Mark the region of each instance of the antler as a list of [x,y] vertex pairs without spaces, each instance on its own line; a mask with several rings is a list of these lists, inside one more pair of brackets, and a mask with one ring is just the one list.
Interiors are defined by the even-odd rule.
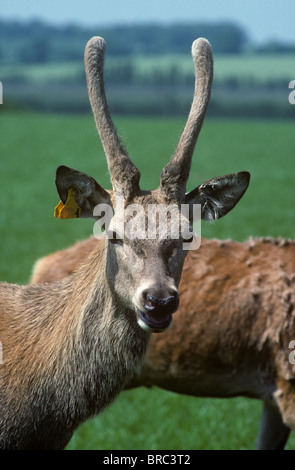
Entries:
[[103,73],[104,55],[106,45],[104,39],[100,37],[93,37],[88,42],[85,49],[85,67],[88,91],[90,102],[98,131],[103,145],[107,160],[112,183],[114,191],[121,194],[128,199],[134,194],[139,191],[140,172],[132,162],[123,147],[119,139],[115,128],[111,118],[105,94]]
[[174,200],[178,201],[183,199],[190,170],[192,156],[197,139],[200,132],[209,102],[213,75],[213,60],[211,47],[208,41],[202,37],[193,42],[192,47],[192,54],[194,62],[196,79],[194,97],[188,119],[174,154],[168,164],[163,170],[161,176],[161,186],[169,200]]

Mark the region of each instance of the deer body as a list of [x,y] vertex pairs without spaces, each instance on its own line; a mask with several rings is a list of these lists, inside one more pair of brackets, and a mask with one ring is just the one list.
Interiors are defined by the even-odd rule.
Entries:
[[[265,238],[261,239],[251,239],[244,243],[203,239],[199,250],[189,252],[185,260],[179,289],[180,305],[177,314],[177,320],[164,335],[153,335],[149,344],[145,361],[126,388],[156,386],[174,392],[193,396],[226,398],[244,396],[261,400],[264,406],[257,446],[262,449],[278,449],[284,447],[291,429],[295,429],[295,365],[289,362],[290,343],[295,337],[295,241],[280,239]],[[70,275],[98,241],[94,237],[37,261],[31,282],[52,282],[56,279]]]
[[[229,241],[204,240],[198,251],[189,253],[184,266],[180,288],[180,307],[178,313],[178,322],[174,324],[164,337],[159,336],[152,338],[144,365],[133,382],[147,386],[154,384],[176,392],[207,397],[229,397],[241,395],[266,400],[273,400],[280,380],[292,383],[295,378],[295,366],[289,363],[288,357],[290,353],[289,343],[295,336],[295,288],[295,242],[264,239],[241,243]],[[292,416],[285,416],[286,420],[295,427],[295,408]]]
[[185,262],[180,287],[180,307],[177,314],[177,320],[163,338],[159,336],[152,338],[143,367],[133,380],[130,386],[158,386],[167,390],[192,396],[226,398],[241,396],[258,399],[263,402],[263,412],[256,444],[257,449],[284,449],[291,429],[295,430],[295,364],[289,362],[290,344],[295,338],[295,241],[268,239],[240,243],[229,241],[203,240],[199,250],[188,254]]
[[[131,311],[117,304],[106,282],[97,283],[98,278],[105,279],[103,254],[96,250],[90,255],[91,263],[83,267],[73,277],[48,285],[24,286],[16,288],[5,284],[1,286],[0,309],[1,315],[0,336],[3,341],[4,360],[1,367],[0,390],[0,448],[43,449],[59,449],[65,447],[77,426],[86,419],[101,411],[112,401],[125,385],[133,370],[138,367],[144,356],[150,335],[139,327]],[[37,310],[35,303],[39,303],[42,308]],[[7,305],[7,297],[10,301],[11,307]]]
[[[153,238],[148,237],[149,206],[175,207],[168,221],[169,228],[182,217],[181,208],[184,203],[192,210],[195,204],[202,206],[202,219],[218,219],[231,210],[243,195],[249,184],[249,172],[241,172],[212,179],[203,183],[187,194],[186,187],[193,151],[209,102],[213,70],[212,52],[208,41],[202,38],[193,43],[192,51],[197,79],[191,111],[174,154],[162,171],[159,189],[143,190],[139,187],[140,174],[120,142],[109,112],[104,89],[103,66],[105,43],[102,38],[94,37],[87,43],[85,51],[85,64],[88,93],[96,124],[105,152],[113,189],[108,191],[86,174],[64,166],[57,168],[56,184],[61,200],[55,212],[61,217],[91,217],[105,226],[105,237],[87,254],[73,276],[49,284],[22,286],[0,284],[0,339],[2,346],[3,361],[0,365],[0,449],[56,449],[63,448],[79,424],[111,403],[135,373],[144,357],[151,333],[161,333],[171,325],[173,313],[177,310],[179,302],[178,286],[187,249],[184,249],[184,235],[179,225],[176,234],[161,237],[158,230]],[[133,207],[141,207],[144,222],[136,236],[126,236],[125,229],[132,222],[136,225],[138,220]],[[110,208],[111,218],[102,222],[100,214]],[[187,210],[186,223],[192,225],[192,215]]]

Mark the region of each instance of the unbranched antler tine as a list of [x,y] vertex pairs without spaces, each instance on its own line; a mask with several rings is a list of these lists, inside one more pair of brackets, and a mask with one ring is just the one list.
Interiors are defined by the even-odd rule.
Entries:
[[88,42],[85,49],[85,68],[89,98],[96,124],[104,149],[114,191],[122,195],[127,198],[130,197],[139,190],[140,172],[132,162],[123,147],[119,139],[114,125],[110,115],[105,93],[103,69],[104,63],[104,55],[106,44],[103,38],[99,37],[93,37]]
[[174,154],[168,164],[164,169],[161,176],[161,186],[169,198],[178,200],[184,196],[186,185],[189,175],[192,157],[196,142],[201,129],[209,102],[213,75],[213,60],[211,47],[208,41],[202,37],[193,42],[192,47],[192,52],[195,68],[195,75],[196,79],[194,97],[188,119]]

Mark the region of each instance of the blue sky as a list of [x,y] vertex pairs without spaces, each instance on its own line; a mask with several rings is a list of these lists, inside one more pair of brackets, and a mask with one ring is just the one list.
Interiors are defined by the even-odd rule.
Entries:
[[105,25],[155,21],[159,22],[192,21],[216,21],[227,20],[234,21],[244,28],[252,40],[259,42],[274,39],[295,42],[295,0],[289,0],[184,0],[80,0],[1,0],[0,13],[0,19],[42,19],[55,24],[74,23],[85,25]]

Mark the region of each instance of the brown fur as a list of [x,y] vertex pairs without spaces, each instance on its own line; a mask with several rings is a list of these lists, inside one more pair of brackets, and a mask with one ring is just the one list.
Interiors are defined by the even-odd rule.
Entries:
[[[19,449],[60,449],[66,445],[76,427],[85,419],[99,412],[115,398],[142,359],[146,349],[149,335],[138,326],[133,312],[116,304],[105,277],[104,250],[96,248],[89,256],[88,261],[76,274],[65,279],[51,284],[28,286],[1,285],[0,304],[0,336],[3,348],[3,361],[0,378],[0,448]],[[94,281],[100,279],[99,283]]]
[[[265,404],[265,414],[276,415],[276,406],[285,425],[281,421],[276,424],[273,417],[259,439],[258,447],[263,448],[283,447],[288,435],[288,428],[295,429],[295,366],[289,363],[289,342],[295,339],[295,241],[281,239],[250,239],[244,243],[203,239],[199,250],[189,252],[186,258],[179,288],[180,296],[180,307],[175,315],[176,320],[164,335],[153,335],[148,350],[146,360],[140,372],[128,386],[156,386],[179,393],[207,397],[223,397],[246,396],[262,400]],[[53,254],[38,261],[31,282],[52,281],[67,275],[76,267],[77,260],[82,258],[99,242],[93,237],[64,250]],[[273,431],[275,436],[267,436]],[[275,426],[279,429],[276,435]]]

